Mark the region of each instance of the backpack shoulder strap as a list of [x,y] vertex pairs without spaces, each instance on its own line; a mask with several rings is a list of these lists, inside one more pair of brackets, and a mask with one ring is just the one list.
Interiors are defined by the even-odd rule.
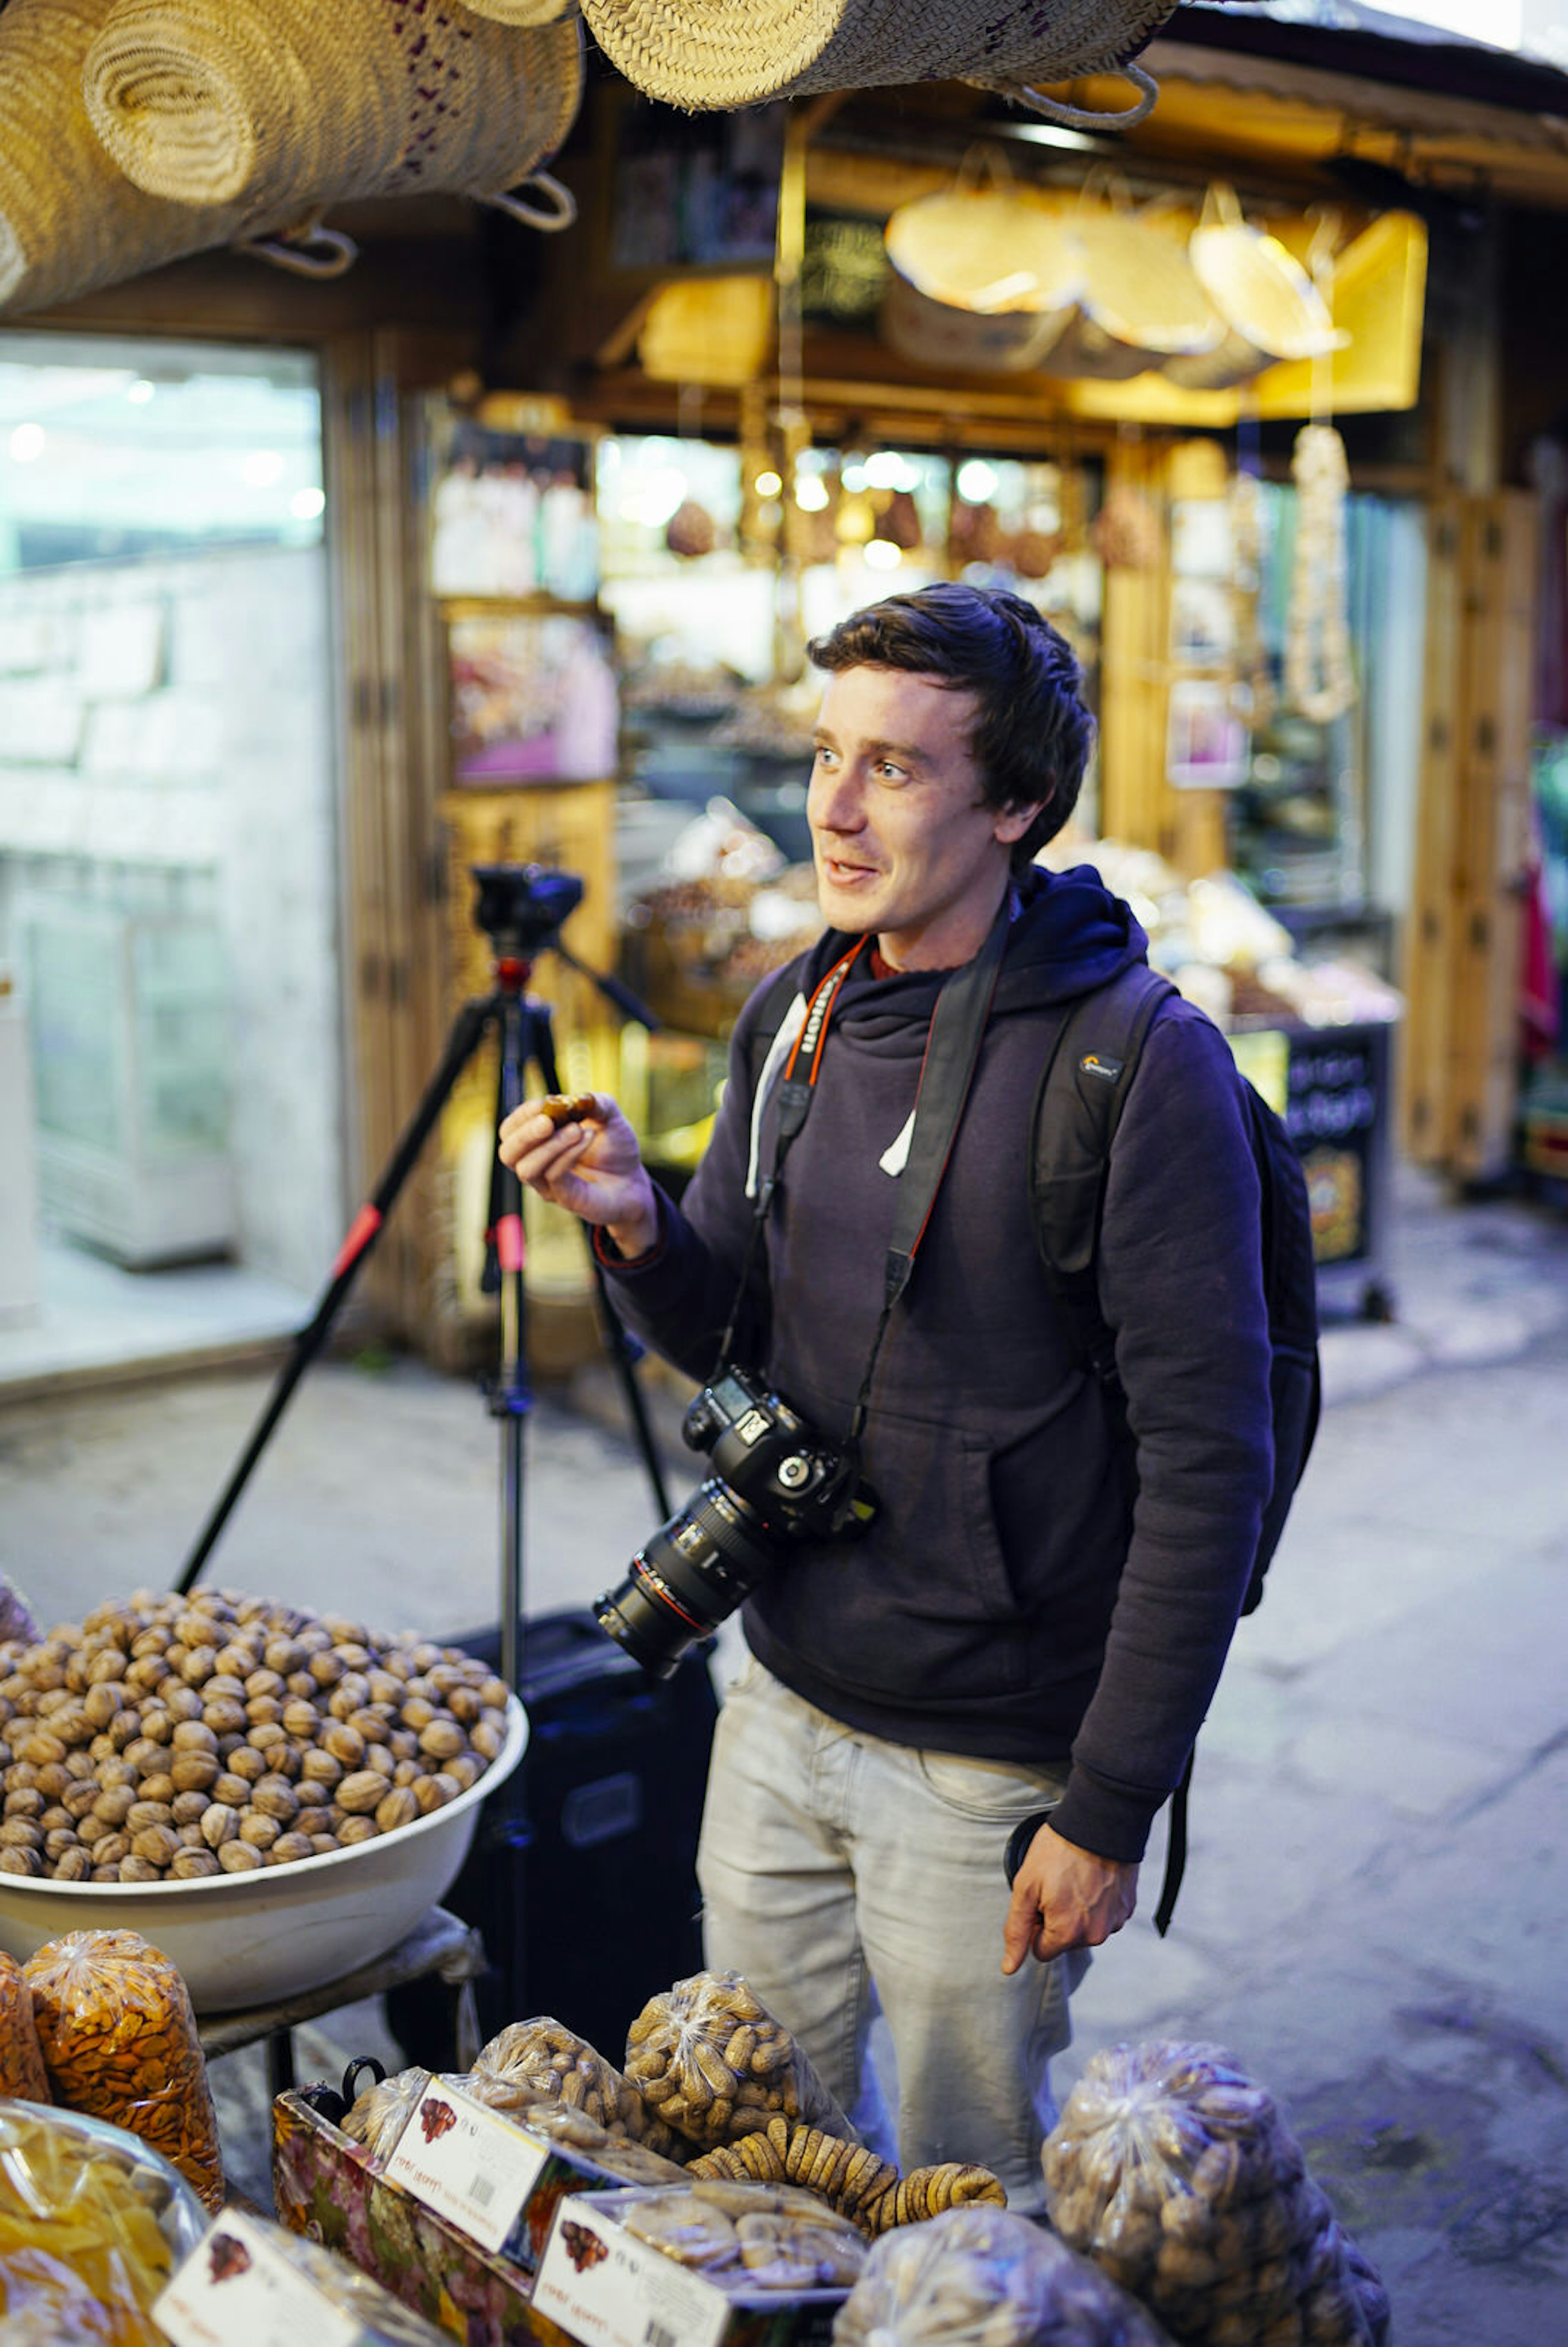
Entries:
[[[772,1084],[768,1080],[771,1063],[774,1079],[804,1020],[804,999],[792,965],[784,967],[766,985],[755,1023],[747,1039],[746,1071],[750,1134],[745,1193],[749,1199],[757,1195],[761,1176],[760,1156],[763,1114]],[[793,1030],[786,1038],[786,1026]]]
[[1071,1003],[1051,1045],[1034,1102],[1029,1175],[1031,1219],[1047,1283],[1078,1350],[1103,1382],[1114,1378],[1113,1340],[1100,1311],[1096,1275],[1098,1244],[1112,1143],[1138,1066],[1145,1036],[1163,1002],[1176,991],[1168,979],[1138,963]]

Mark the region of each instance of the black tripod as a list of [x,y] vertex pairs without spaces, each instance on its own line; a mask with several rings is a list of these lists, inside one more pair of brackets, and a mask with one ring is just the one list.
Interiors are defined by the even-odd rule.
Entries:
[[[251,1436],[176,1584],[182,1594],[193,1587],[300,1379],[322,1347],[458,1077],[492,1026],[499,1030],[496,1125],[525,1097],[525,1071],[537,1066],[548,1093],[559,1090],[549,1005],[525,993],[537,955],[548,948],[597,986],[624,1014],[652,1030],[658,1021],[630,992],[610,978],[589,970],[561,944],[558,931],[583,897],[583,883],[574,876],[524,864],[471,866],[477,887],[475,922],[491,939],[495,984],[490,993],[466,1001],[454,1020],[442,1057],[373,1192],[355,1214],[311,1322],[298,1333]],[[526,1307],[521,1184],[497,1158],[492,1174],[482,1288],[500,1297],[500,1358],[487,1394],[491,1412],[502,1424],[502,1507],[499,1628],[501,1676],[515,1692],[521,1683],[524,1421],[533,1403],[526,1357]],[[634,1365],[638,1352],[608,1301],[603,1273],[589,1243],[605,1340],[622,1389],[661,1520],[671,1513],[661,1466]]]

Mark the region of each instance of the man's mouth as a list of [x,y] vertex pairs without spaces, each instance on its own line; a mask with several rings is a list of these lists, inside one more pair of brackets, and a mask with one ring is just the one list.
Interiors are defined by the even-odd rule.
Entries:
[[873,876],[876,868],[863,864],[844,860],[825,853],[823,859],[823,867],[830,880],[844,885]]

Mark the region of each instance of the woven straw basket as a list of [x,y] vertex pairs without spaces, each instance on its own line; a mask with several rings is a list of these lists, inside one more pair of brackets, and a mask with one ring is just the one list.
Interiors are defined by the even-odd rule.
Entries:
[[581,95],[581,38],[575,20],[531,29],[488,24],[452,0],[118,0],[87,57],[82,87],[89,118],[112,159],[140,189],[190,205],[241,201],[256,215],[306,202],[438,190],[489,198],[528,179],[567,137]]
[[0,313],[32,312],[227,241],[241,222],[235,210],[206,211],[157,200],[128,184],[91,132],[79,93],[82,62],[108,10],[110,0],[12,0],[0,15]]
[[1343,344],[1347,337],[1337,334],[1327,303],[1303,266],[1280,241],[1246,222],[1233,190],[1217,183],[1205,197],[1203,217],[1189,243],[1189,253],[1194,271],[1225,325],[1225,336],[1211,353],[1173,361],[1165,370],[1172,379],[1188,387],[1228,387],[1250,379],[1280,359],[1300,360],[1324,356]]
[[881,333],[893,347],[917,364],[1011,372],[1038,366],[1071,317],[1083,288],[1083,255],[1068,213],[995,174],[990,184],[974,184],[962,175],[956,185],[898,207],[886,222],[886,245],[892,270],[881,313]]
[[1122,380],[1177,359],[1206,354],[1217,346],[1225,330],[1179,240],[1152,220],[1117,203],[1082,202],[1070,215],[1084,252],[1085,285],[1079,313],[1040,364],[1048,374],[1102,380]]
[[[689,110],[736,108],[784,96],[958,77],[1020,94],[1022,86],[1118,71],[1174,9],[1175,0],[583,0],[584,14],[596,40],[618,69],[643,93]],[[1153,97],[1147,77],[1135,75],[1146,96],[1129,116],[1100,118],[1121,122],[1146,113]]]

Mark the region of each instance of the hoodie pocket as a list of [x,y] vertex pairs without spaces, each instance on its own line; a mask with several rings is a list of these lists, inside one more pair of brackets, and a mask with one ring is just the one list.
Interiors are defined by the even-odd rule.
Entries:
[[989,1445],[978,1433],[884,1417],[866,1470],[881,1505],[868,1534],[848,1544],[809,1548],[785,1562],[757,1601],[766,1626],[815,1674],[865,1696],[917,1710],[1020,1693],[1028,1684],[1029,1655],[992,1507]]

